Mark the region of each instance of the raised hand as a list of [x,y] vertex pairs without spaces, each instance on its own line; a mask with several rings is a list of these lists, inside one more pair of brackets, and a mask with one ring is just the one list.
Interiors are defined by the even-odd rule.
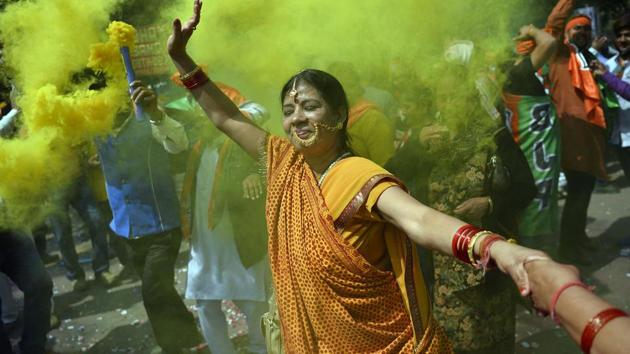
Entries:
[[537,29],[534,25],[530,24],[521,27],[518,34],[513,38],[513,40],[518,41],[520,41],[533,38],[533,32]]
[[147,114],[154,120],[158,121],[161,119],[162,115],[158,108],[157,100],[157,96],[153,90],[145,85],[142,81],[138,80],[132,82],[130,86],[132,91],[131,95],[131,99],[135,105],[141,105]]
[[193,15],[182,25],[180,19],[176,18],[173,22],[173,30],[168,39],[167,46],[169,55],[174,59],[180,58],[186,56],[186,48],[187,44],[200,21],[200,17],[202,5],[202,0],[194,0]]

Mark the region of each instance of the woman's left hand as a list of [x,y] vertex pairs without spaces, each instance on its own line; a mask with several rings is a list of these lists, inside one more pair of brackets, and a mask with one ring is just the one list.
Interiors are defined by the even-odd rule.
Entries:
[[513,280],[522,296],[530,295],[531,287],[527,273],[525,269],[525,264],[534,260],[546,259],[550,259],[548,255],[541,251],[528,248],[507,242],[495,242],[490,249],[490,255],[501,271],[509,275]]
[[466,218],[470,220],[479,220],[488,213],[489,209],[489,205],[488,197],[475,197],[465,201],[459,205],[454,209],[454,213],[458,215]]

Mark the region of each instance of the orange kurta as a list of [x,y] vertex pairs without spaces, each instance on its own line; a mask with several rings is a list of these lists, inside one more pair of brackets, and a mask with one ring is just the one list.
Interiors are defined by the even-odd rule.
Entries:
[[[267,220],[269,235],[269,254],[281,321],[284,345],[286,353],[365,353],[369,352],[394,353],[419,351],[433,353],[450,352],[450,347],[441,330],[434,325],[429,312],[429,304],[414,247],[405,235],[379,217],[374,208],[380,194],[389,187],[399,184],[395,178],[370,160],[355,157],[342,160],[329,171],[321,190],[303,157],[297,153],[286,139],[270,137],[267,144]],[[354,209],[357,213],[346,213]]]

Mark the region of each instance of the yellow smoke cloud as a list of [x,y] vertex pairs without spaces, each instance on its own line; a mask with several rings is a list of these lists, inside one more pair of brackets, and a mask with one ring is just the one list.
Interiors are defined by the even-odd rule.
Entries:
[[[472,1],[452,0],[402,0],[396,1],[378,0],[356,1],[320,0],[287,1],[277,0],[232,0],[228,1],[205,1],[202,11],[202,20],[189,44],[190,53],[198,62],[208,64],[211,76],[225,82],[237,83],[250,98],[262,101],[276,116],[280,115],[277,95],[283,83],[293,74],[306,67],[313,67],[325,70],[332,61],[348,61],[353,63],[360,74],[373,85],[384,87],[390,78],[390,64],[394,61],[401,64],[407,77],[417,75],[417,80],[436,88],[438,79],[444,74],[437,66],[444,61],[443,53],[450,42],[457,39],[474,40],[477,60],[469,66],[474,70],[486,64],[482,52],[500,56],[505,48],[510,46],[514,31],[528,20],[525,15],[532,6],[525,0],[476,0]],[[163,12],[165,24],[177,16],[184,21],[192,14],[192,0],[179,0],[175,6]],[[513,23],[514,19],[522,19],[523,23]]]
[[[127,87],[117,44],[134,40],[135,29],[125,24],[118,22],[109,28],[109,42],[99,43],[116,0],[85,1],[81,0],[47,0],[18,3],[7,7],[0,19],[1,36],[5,46],[6,61],[16,72],[15,82],[22,91],[18,104],[21,110],[23,126],[18,138],[10,140],[0,140],[0,194],[3,204],[0,210],[0,227],[27,228],[34,226],[54,207],[55,195],[63,191],[80,174],[81,145],[110,131],[114,115],[128,103]],[[82,71],[86,66],[105,73],[108,83],[105,89],[98,91],[88,90],[89,83],[71,83],[72,75]]]

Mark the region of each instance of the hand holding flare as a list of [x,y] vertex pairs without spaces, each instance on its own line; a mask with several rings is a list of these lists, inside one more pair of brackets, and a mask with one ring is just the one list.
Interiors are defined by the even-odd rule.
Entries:
[[[107,31],[110,41],[116,43],[120,50],[125,68],[128,82],[130,86],[129,93],[133,93],[132,83],[136,81],[136,77],[134,72],[130,55],[130,48],[134,47],[136,35],[136,30],[129,24],[119,21],[114,21],[108,26]],[[142,106],[138,104],[135,104],[136,119],[141,120],[143,116]]]

